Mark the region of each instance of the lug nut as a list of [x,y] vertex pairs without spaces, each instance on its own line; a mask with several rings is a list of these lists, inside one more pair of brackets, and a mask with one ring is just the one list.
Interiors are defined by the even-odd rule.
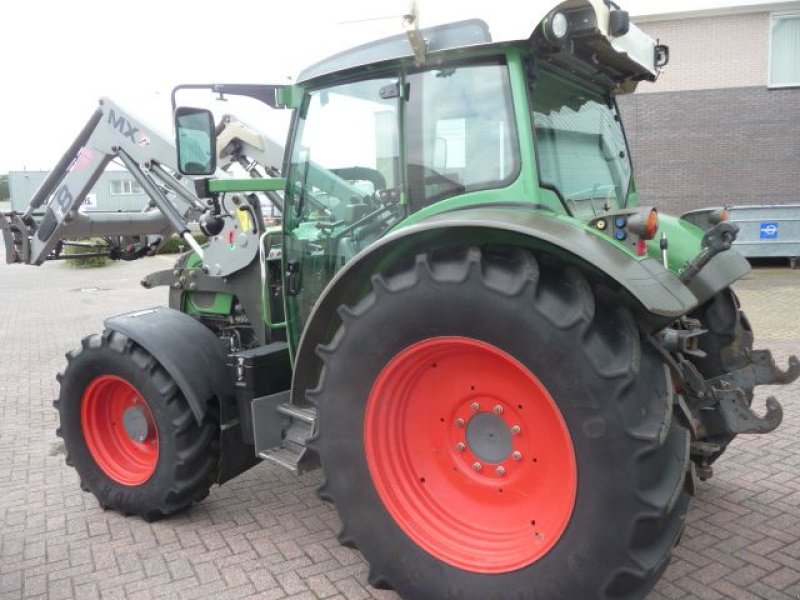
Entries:
[[470,407],[473,412],[478,412],[480,408],[480,406],[478,402],[473,402]]
[[472,466],[473,470],[477,471],[481,471],[482,467],[481,463],[477,462],[475,462]]
[[505,475],[506,471],[506,469],[502,466],[498,466],[495,470],[495,474],[499,477],[501,477]]
[[519,435],[521,431],[521,429],[519,425],[514,425],[511,429],[511,433],[514,435]]
[[463,418],[457,418],[455,422],[456,426],[460,428],[462,428],[465,426],[465,422]]
[[456,449],[460,452],[462,452],[466,450],[466,444],[462,442],[458,442],[456,445]]
[[512,459],[516,461],[520,461],[522,459],[522,455],[521,452],[517,451],[514,451],[512,454]]
[[497,415],[501,415],[503,412],[503,407],[500,405],[496,405],[493,410],[494,414]]

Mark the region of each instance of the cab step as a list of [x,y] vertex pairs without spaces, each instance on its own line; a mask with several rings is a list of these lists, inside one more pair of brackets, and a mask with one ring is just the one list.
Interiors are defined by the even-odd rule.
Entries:
[[279,446],[259,452],[259,457],[291,471],[298,476],[319,466],[317,455],[306,447],[306,441],[315,433],[316,413],[315,408],[299,407],[285,402],[276,407],[277,412],[289,419],[290,423],[283,439]]

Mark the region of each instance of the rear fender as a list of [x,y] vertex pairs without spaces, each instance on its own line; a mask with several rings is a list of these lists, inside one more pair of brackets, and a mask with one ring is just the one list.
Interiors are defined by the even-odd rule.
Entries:
[[[667,238],[667,263],[670,270],[677,275],[692,260],[702,251],[701,241],[705,232],[700,228],[681,218],[664,214],[659,214],[659,228],[655,237],[647,245],[649,255],[661,261],[661,235]],[[698,304],[703,304],[751,271],[750,265],[743,255],[734,247],[717,255],[689,282],[688,287],[698,300]]]
[[480,244],[497,244],[517,246],[552,255],[608,282],[618,293],[619,300],[634,307],[653,331],[660,329],[675,319],[691,311],[697,304],[697,299],[679,279],[656,260],[634,256],[602,234],[552,213],[515,208],[474,208],[435,215],[413,225],[398,230],[367,248],[342,268],[328,285],[313,308],[297,347],[295,356],[292,392],[292,403],[305,404],[305,391],[315,386],[322,365],[314,352],[318,345],[328,343],[340,325],[336,311],[340,305],[353,305],[370,291],[370,280],[375,274],[386,272],[388,268],[419,253],[447,247]]

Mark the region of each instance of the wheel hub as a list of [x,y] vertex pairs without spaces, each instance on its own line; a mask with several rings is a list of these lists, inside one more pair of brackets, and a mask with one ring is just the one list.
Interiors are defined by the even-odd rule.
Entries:
[[124,429],[129,438],[136,442],[144,442],[148,437],[150,430],[147,418],[141,405],[134,405],[129,407],[123,412],[122,419]]
[[158,463],[159,451],[158,433],[154,416],[140,392],[129,382],[118,376],[108,374],[96,377],[85,389],[81,402],[81,429],[88,449],[97,465],[109,478],[122,485],[136,486],[145,483],[153,474]]
[[488,412],[481,412],[471,418],[466,427],[466,442],[469,449],[481,460],[491,463],[499,463],[505,461],[510,455],[512,451],[512,438],[511,427],[498,415]]
[[521,435],[522,431],[523,413],[526,400],[513,404],[497,398],[483,395],[476,396],[473,389],[458,405],[450,430],[451,452],[458,463],[472,471],[472,476],[489,483],[503,484],[496,479],[512,475],[522,467],[521,463],[523,456],[530,455],[529,448],[533,440]]

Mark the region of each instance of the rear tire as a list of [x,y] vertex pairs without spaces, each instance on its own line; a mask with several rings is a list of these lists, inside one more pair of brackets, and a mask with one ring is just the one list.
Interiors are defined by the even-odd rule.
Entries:
[[[744,368],[750,363],[754,337],[750,324],[740,305],[739,299],[731,289],[727,288],[719,293],[689,316],[699,320],[701,327],[708,331],[698,338],[698,348],[706,353],[706,357],[689,357],[703,378],[710,379]],[[698,460],[698,474],[702,480],[709,478],[712,472],[710,467],[725,451],[736,435],[713,436],[703,440],[720,446],[720,451]],[[752,402],[752,390],[746,390],[746,398],[748,405]]]
[[[330,344],[318,350],[325,365],[317,388],[307,394],[318,410],[319,436],[312,444],[319,454],[326,477],[319,494],[335,503],[343,524],[341,542],[359,548],[370,565],[370,584],[393,588],[408,599],[642,598],[664,570],[682,530],[689,499],[686,483],[689,454],[687,430],[672,416],[672,382],[657,353],[645,342],[629,310],[615,305],[603,286],[591,286],[578,270],[543,256],[539,261],[527,251],[503,248],[465,248],[418,257],[413,265],[373,280],[372,290],[357,306],[340,308],[342,323]],[[458,427],[472,428],[470,413],[459,425],[462,410],[474,410],[484,423],[473,427],[478,435],[463,433],[467,448],[458,447]],[[505,428],[516,418],[523,428],[509,446]],[[522,456],[518,464],[513,460],[519,442]],[[528,410],[536,417],[525,421]]]
[[94,494],[103,508],[141,516],[147,520],[153,520],[179,512],[207,496],[210,486],[215,482],[219,463],[219,427],[213,415],[208,413],[200,426],[175,382],[151,354],[119,332],[107,330],[101,335],[91,335],[83,340],[80,348],[67,354],[68,365],[58,378],[61,385],[60,394],[54,405],[59,411],[60,425],[56,433],[64,439],[67,464],[75,468],[81,480],[81,488]]
[[692,361],[705,378],[713,378],[743,368],[749,363],[753,345],[753,333],[747,317],[741,309],[738,296],[728,287],[688,316],[699,320],[703,328],[708,331],[698,338],[699,349],[707,353],[704,358],[691,357]]

